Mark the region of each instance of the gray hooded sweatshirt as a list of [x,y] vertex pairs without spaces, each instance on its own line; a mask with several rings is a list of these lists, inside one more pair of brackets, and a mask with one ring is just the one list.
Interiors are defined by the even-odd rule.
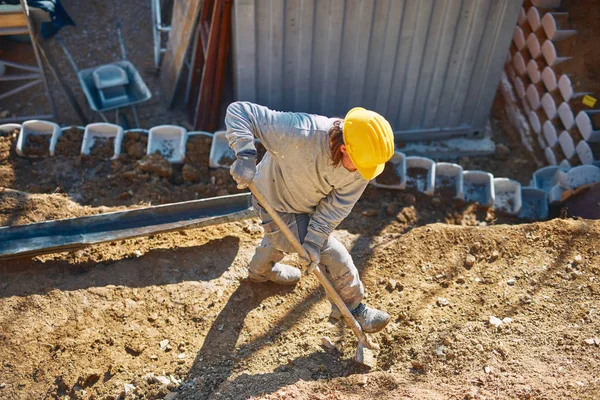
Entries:
[[259,139],[268,152],[258,166],[254,182],[276,211],[285,213],[312,214],[305,240],[322,247],[330,234],[350,212],[368,184],[358,171],[350,172],[342,166],[333,167],[329,144],[329,130],[337,119],[303,113],[281,112],[271,110],[266,107],[248,102],[235,102],[229,105],[225,119],[229,144],[236,154],[249,151],[256,151],[254,143],[255,137]]

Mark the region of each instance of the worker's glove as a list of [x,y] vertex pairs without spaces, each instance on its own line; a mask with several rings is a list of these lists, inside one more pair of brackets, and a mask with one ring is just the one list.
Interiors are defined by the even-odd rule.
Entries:
[[304,250],[308,253],[309,259],[302,257],[302,259],[306,265],[318,265],[320,262],[320,255],[321,251],[320,247],[313,243],[309,241],[305,241],[303,245]]
[[257,156],[255,152],[245,152],[243,153],[238,153],[236,161],[232,165],[230,169],[230,173],[237,184],[237,189],[243,189],[247,187],[252,181],[256,173],[256,168]]

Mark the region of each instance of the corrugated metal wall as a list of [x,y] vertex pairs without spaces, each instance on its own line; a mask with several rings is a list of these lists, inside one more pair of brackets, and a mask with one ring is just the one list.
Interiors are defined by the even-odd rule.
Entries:
[[307,112],[331,116],[343,116],[348,109],[358,105],[376,110],[387,118],[396,132],[408,139],[444,137],[484,130],[522,2],[518,0],[236,0],[234,8],[234,66],[236,99],[253,101],[278,110]]

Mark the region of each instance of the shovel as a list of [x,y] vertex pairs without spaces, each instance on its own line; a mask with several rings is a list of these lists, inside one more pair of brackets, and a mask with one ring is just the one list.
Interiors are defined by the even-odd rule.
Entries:
[[[312,272],[317,278],[329,297],[341,312],[343,318],[346,323],[352,330],[358,339],[358,346],[355,361],[368,366],[372,366],[374,360],[368,350],[378,350],[379,346],[370,340],[364,332],[359,324],[353,316],[348,308],[327,278],[320,269],[318,264],[314,263],[309,266],[308,272]],[[252,181],[248,186],[251,191],[261,205],[269,214],[299,255],[304,258],[309,259],[309,256],[299,241],[287,225],[283,222],[278,214]]]

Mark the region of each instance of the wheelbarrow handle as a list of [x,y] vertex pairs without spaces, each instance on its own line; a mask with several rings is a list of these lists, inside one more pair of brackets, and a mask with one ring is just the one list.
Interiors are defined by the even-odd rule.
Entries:
[[122,32],[121,25],[120,21],[116,23],[117,30],[120,47],[122,55],[123,61],[127,61],[125,46],[123,37]]
[[[371,349],[378,349],[377,344],[373,343],[366,335],[354,317],[333,286],[320,269],[318,265],[313,263],[310,268],[321,284],[329,297],[342,313],[344,320],[358,338],[359,343]],[[309,259],[307,252],[296,237],[267,200],[252,181],[248,187],[260,204],[268,213],[286,237],[296,251],[301,257]]]

